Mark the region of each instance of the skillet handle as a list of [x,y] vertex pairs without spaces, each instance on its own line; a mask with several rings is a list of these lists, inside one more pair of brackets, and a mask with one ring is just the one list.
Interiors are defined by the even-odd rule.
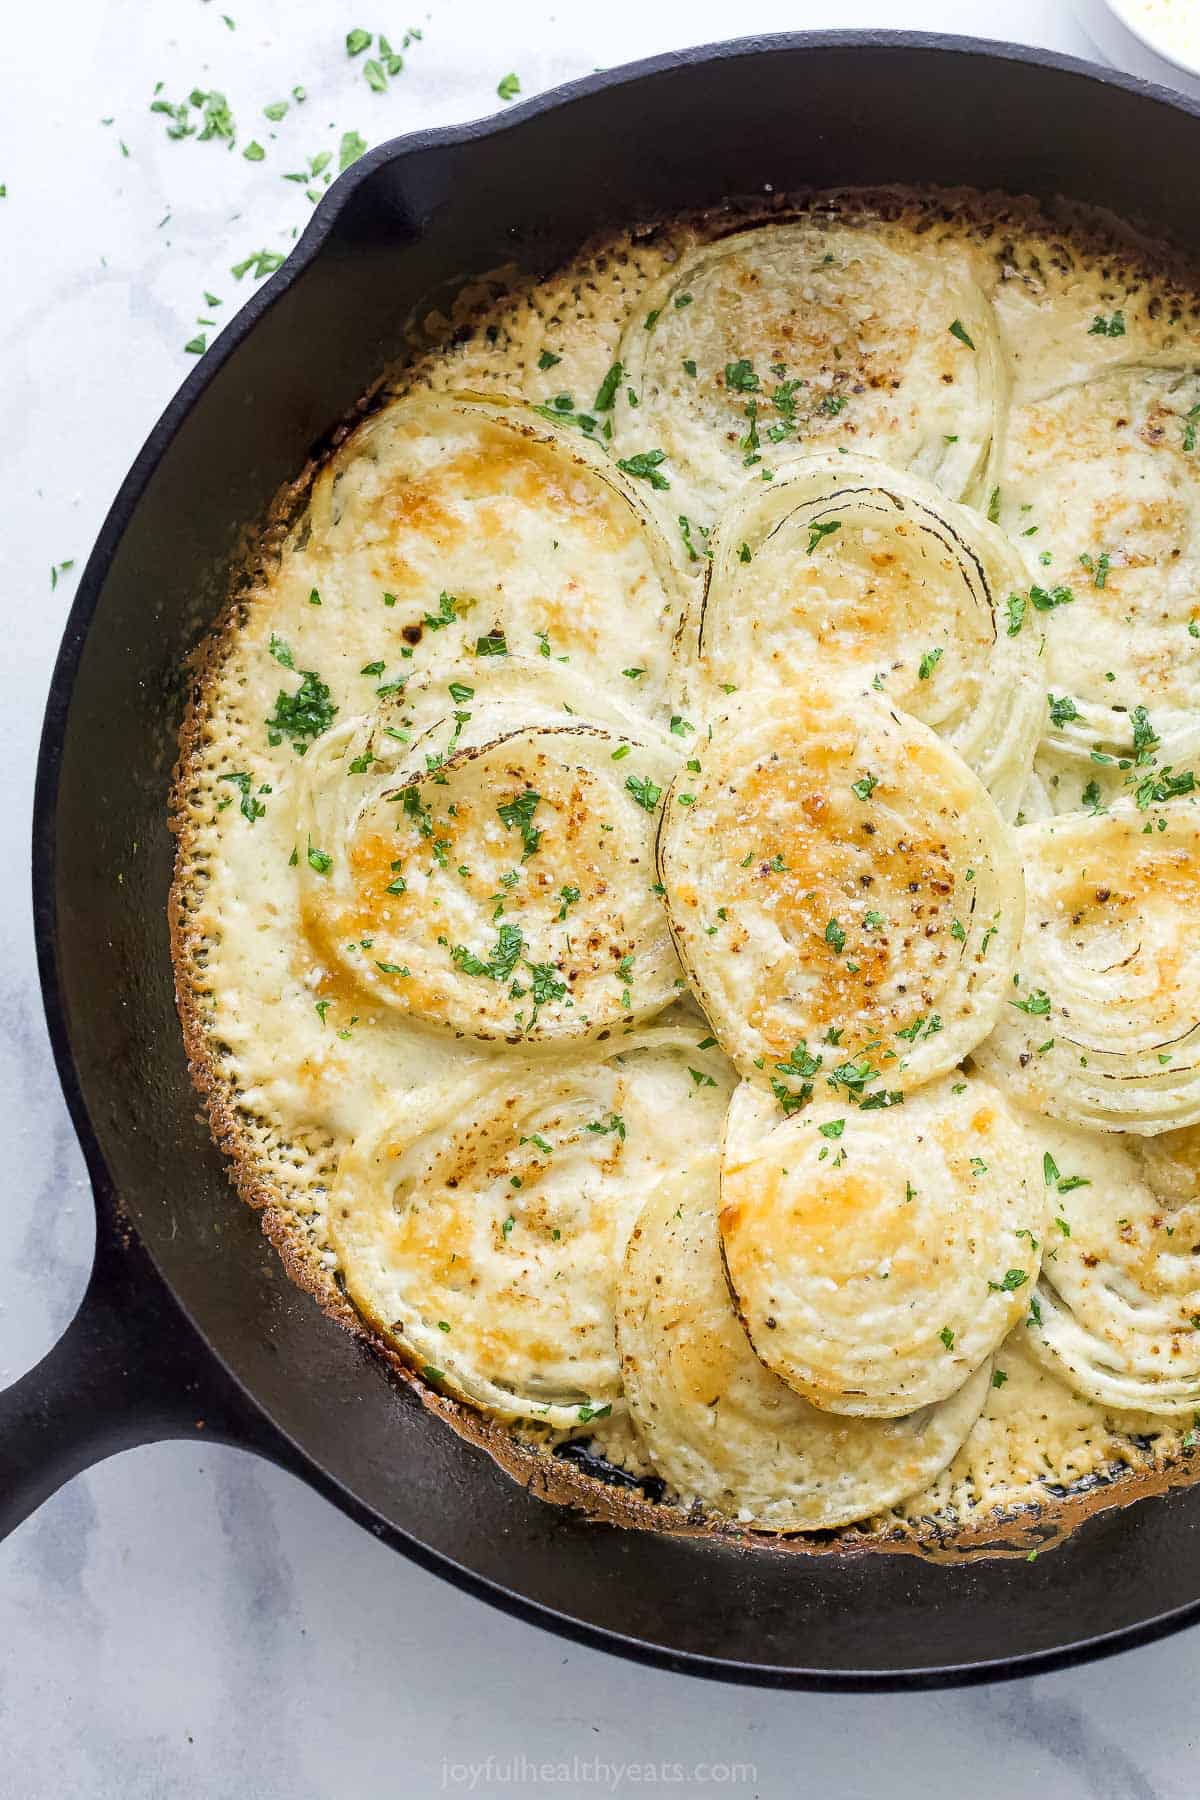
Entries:
[[247,1447],[303,1474],[303,1459],[246,1396],[206,1346],[169,1291],[131,1228],[115,1229],[98,1208],[96,1254],[89,1282],[79,1309],[63,1336],[32,1370],[0,1394],[0,1541],[69,1479],[108,1456],[147,1442],[200,1436]]

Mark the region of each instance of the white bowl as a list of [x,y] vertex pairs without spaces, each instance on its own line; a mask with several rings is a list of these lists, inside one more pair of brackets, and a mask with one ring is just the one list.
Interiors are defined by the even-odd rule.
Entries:
[[[1200,99],[1200,31],[1197,35],[1196,61],[1191,61],[1162,35],[1158,23],[1131,9],[1128,0],[1077,0],[1077,12],[1081,25],[1103,55],[1114,67],[1174,89],[1194,99]],[[1171,0],[1172,5],[1198,4],[1198,0]]]

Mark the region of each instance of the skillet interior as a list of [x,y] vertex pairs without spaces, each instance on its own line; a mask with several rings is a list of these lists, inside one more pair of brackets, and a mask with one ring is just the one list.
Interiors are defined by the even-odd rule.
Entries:
[[74,677],[55,799],[53,761],[43,769],[42,807],[57,805],[40,879],[39,923],[58,932],[58,1000],[93,1132],[129,1216],[202,1332],[279,1427],[401,1545],[412,1539],[473,1578],[558,1615],[565,1628],[614,1633],[686,1666],[768,1680],[903,1679],[1041,1656],[1146,1622],[1200,1598],[1197,1510],[1186,1493],[1096,1517],[1054,1556],[950,1566],[913,1557],[785,1557],[722,1543],[621,1532],[542,1505],[426,1412],[288,1282],[252,1216],[233,1196],[190,1089],[175,1016],[164,910],[173,854],[163,815],[179,717],[179,664],[217,608],[238,522],[257,514],[401,347],[405,318],[419,297],[510,259],[548,267],[598,227],[779,186],[957,182],[1095,203],[1200,246],[1200,197],[1177,177],[1195,156],[1200,124],[1182,109],[1019,52],[987,57],[965,45],[847,35],[734,46],[584,85],[557,107],[535,102],[495,128],[445,133],[372,158],[319,212],[300,272],[271,284],[210,371],[203,366],[166,415],[123,492],[81,586],[50,707],[51,733]]

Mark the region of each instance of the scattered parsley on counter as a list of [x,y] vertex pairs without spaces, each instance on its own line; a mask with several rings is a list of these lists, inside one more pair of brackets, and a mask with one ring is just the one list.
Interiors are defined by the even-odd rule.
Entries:
[[366,142],[356,130],[345,132],[341,139],[339,151],[339,173],[343,172],[364,154],[367,148]]

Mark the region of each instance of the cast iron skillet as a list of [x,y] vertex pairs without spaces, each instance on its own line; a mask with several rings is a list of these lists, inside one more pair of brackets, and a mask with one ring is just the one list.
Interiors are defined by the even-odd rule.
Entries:
[[189,1082],[173,1000],[165,911],[173,855],[164,812],[178,719],[181,661],[216,610],[237,526],[255,516],[400,348],[403,319],[419,296],[510,259],[548,267],[595,229],[763,188],[886,182],[965,184],[1098,203],[1200,251],[1200,109],[1076,61],[996,44],[893,34],[829,33],[748,41],[686,52],[580,82],[484,123],[419,135],[371,152],[331,189],[286,265],[250,302],[167,408],[119,493],[80,583],[53,677],[40,753],[33,842],[35,919],[45,1005],[58,1067],[96,1192],[97,1259],[81,1310],[57,1347],[0,1399],[0,1534],[92,1461],[137,1443],[198,1433],[253,1449],[292,1470],[389,1543],[484,1599],[588,1643],[696,1674],[796,1687],[919,1687],[1045,1669],[1163,1635],[1200,1614],[1200,1494],[1184,1490],[1097,1515],[1052,1555],[947,1566],[910,1556],[817,1558],[619,1530],[540,1503],[432,1416],[286,1278],[251,1211],[233,1197]]

